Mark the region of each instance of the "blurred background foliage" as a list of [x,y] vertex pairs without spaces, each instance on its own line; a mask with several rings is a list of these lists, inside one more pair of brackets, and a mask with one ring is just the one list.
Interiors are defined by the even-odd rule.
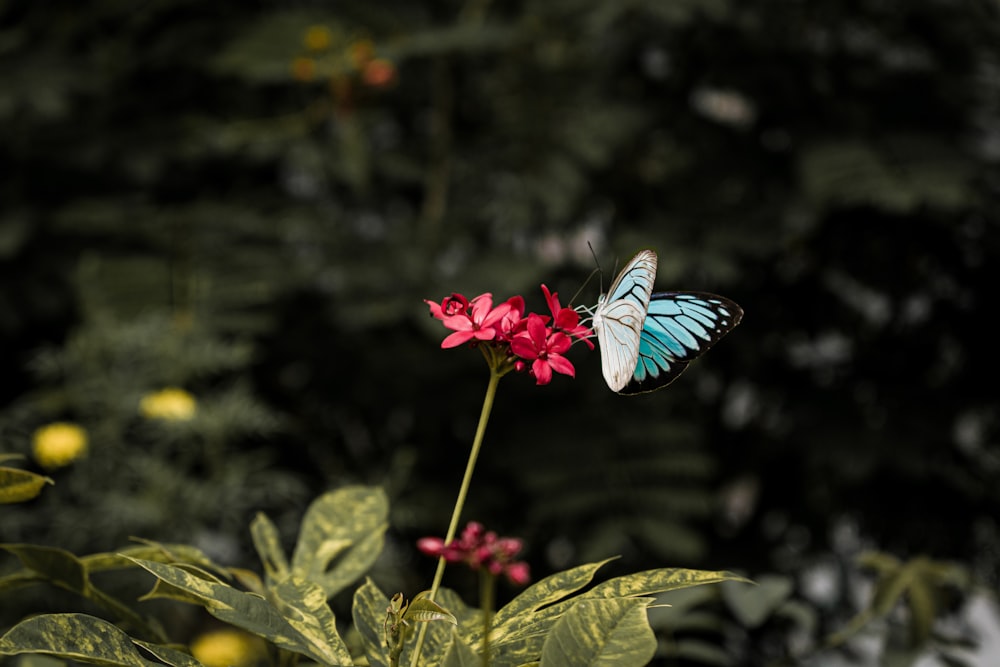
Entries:
[[[525,536],[536,575],[618,553],[623,571],[667,565],[735,569],[779,583],[762,587],[766,615],[749,618],[732,599],[692,600],[694,612],[665,623],[664,658],[682,664],[758,664],[809,648],[857,612],[859,581],[850,560],[866,549],[956,563],[995,590],[1000,556],[1000,457],[996,349],[989,320],[1000,278],[1000,8],[994,0],[839,0],[736,2],[728,0],[587,0],[320,2],[47,0],[0,3],[0,365],[2,450],[29,455],[34,429],[56,420],[77,423],[89,434],[88,456],[50,474],[57,483],[29,505],[3,510],[0,540],[39,542],[83,552],[115,549],[131,536],[195,542],[220,559],[241,564],[249,554],[247,524],[257,510],[268,511],[289,541],[310,497],[352,480],[385,485],[393,501],[393,538],[377,574],[386,590],[424,589],[432,564],[413,554],[414,538],[444,533],[488,376],[477,352],[439,350],[444,332],[420,300],[458,292],[526,295],[530,310],[544,310],[538,285],[544,282],[569,300],[594,266],[590,243],[606,273],[644,246],[660,253],[658,288],[718,291],[745,307],[744,324],[666,391],[634,398],[615,397],[601,382],[598,354],[574,349],[578,377],[538,389],[523,375],[503,381],[467,513],[504,534]],[[141,398],[166,387],[182,387],[198,402],[191,420],[152,420],[139,413]],[[599,289],[591,282],[576,303],[595,303]]]

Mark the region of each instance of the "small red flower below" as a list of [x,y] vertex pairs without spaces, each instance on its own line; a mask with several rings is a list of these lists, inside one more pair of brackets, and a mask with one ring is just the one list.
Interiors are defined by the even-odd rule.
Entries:
[[517,538],[499,537],[492,531],[487,531],[480,523],[472,521],[468,523],[461,536],[447,544],[441,538],[429,537],[421,538],[417,543],[418,549],[425,554],[435,557],[443,557],[448,563],[466,563],[472,570],[480,570],[484,569],[494,576],[504,575],[514,585],[526,585],[530,580],[530,568],[526,562],[513,560],[523,548],[523,541]]

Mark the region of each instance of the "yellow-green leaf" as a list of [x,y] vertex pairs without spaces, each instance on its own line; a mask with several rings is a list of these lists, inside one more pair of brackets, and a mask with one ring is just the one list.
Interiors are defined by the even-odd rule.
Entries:
[[49,580],[53,583],[81,595],[86,595],[88,586],[86,569],[81,561],[75,555],[68,551],[52,547],[27,544],[2,544],[0,547],[16,556],[25,568]]
[[909,566],[905,565],[881,577],[876,584],[870,608],[878,616],[885,616],[892,610],[911,584],[913,571]]
[[374,487],[350,486],[324,494],[310,505],[303,519],[301,530],[291,563],[292,574],[320,584],[329,598],[353,583],[370,568],[382,549],[388,514],[388,501],[383,491]]
[[462,640],[457,632],[453,632],[451,642],[446,649],[440,663],[440,667],[481,667],[483,662],[479,655],[466,644]]
[[51,614],[32,617],[16,625],[0,638],[0,655],[14,655],[24,653],[37,653],[113,667],[147,667],[147,663],[140,655],[133,644],[131,638],[114,625],[96,617],[83,614]]
[[[547,634],[558,619],[576,600],[563,600],[589,583],[598,569],[609,561],[605,560],[580,566],[554,574],[532,585],[497,612],[494,618],[490,644],[494,659],[500,664],[517,665],[535,659],[539,656]],[[474,631],[471,636],[477,641],[481,639],[481,633]]]
[[316,584],[290,576],[269,590],[271,601],[289,623],[309,645],[313,654],[323,656],[326,664],[337,664],[350,665],[353,661],[345,644],[337,632],[335,618],[328,604],[323,589]]
[[254,546],[263,564],[266,577],[269,582],[280,581],[288,576],[289,568],[288,561],[281,547],[280,538],[276,527],[270,519],[263,513],[259,513],[251,523],[251,534]]
[[27,471],[12,468],[0,467],[0,504],[23,502],[35,498],[46,484],[55,484],[51,478]]
[[660,568],[617,577],[597,585],[581,596],[587,598],[602,598],[643,596],[695,586],[731,581],[754,583],[744,577],[725,571],[708,571],[677,568]]
[[789,577],[778,575],[764,575],[757,580],[758,586],[748,586],[739,581],[724,581],[721,585],[722,596],[736,617],[744,627],[755,628],[765,622],[792,593],[794,585]]
[[385,622],[390,600],[369,578],[355,591],[352,607],[352,615],[355,627],[361,636],[366,656],[371,667],[388,667],[388,655],[385,640]]
[[217,574],[228,575],[227,569],[215,564],[201,549],[185,544],[167,544],[145,539],[131,538],[141,544],[124,548],[112,553],[101,553],[84,556],[80,558],[90,572],[133,568],[137,566],[133,558],[157,562],[194,565]]
[[589,583],[598,569],[612,559],[583,565],[551,575],[530,586],[496,613],[493,626],[498,629],[512,623],[517,624],[531,613],[566,597]]
[[653,658],[656,650],[656,640],[647,618],[646,609],[651,600],[638,598],[580,599],[555,623],[544,643],[540,663],[541,667],[633,667],[646,664]]
[[404,620],[421,622],[442,621],[446,621],[456,626],[458,622],[453,614],[435,602],[426,598],[417,598],[412,601],[403,616]]
[[161,581],[196,599],[210,614],[223,621],[264,638],[282,648],[305,655],[319,662],[332,665],[325,654],[317,654],[311,642],[305,638],[286,620],[275,606],[257,595],[240,591],[226,584],[196,576],[178,566],[138,559],[134,559],[137,564],[153,574]]
[[173,667],[202,667],[202,664],[190,654],[186,652],[173,647],[132,639],[133,642],[148,651],[164,663]]
[[936,607],[931,582],[925,579],[916,579],[909,588],[907,598],[910,614],[911,643],[913,648],[921,646],[929,640],[936,613]]

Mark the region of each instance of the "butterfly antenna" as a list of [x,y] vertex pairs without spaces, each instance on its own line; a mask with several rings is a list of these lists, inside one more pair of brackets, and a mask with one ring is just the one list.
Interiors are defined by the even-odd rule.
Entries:
[[600,273],[600,268],[598,267],[591,271],[588,277],[573,296],[569,303],[571,304],[575,302],[577,298],[583,290],[593,277],[596,274]]
[[[601,281],[599,285],[600,292],[603,293],[603,273],[601,270],[600,263],[596,253],[592,245],[588,239],[587,244],[595,261],[596,268],[595,271],[601,274]],[[593,271],[588,278],[588,282],[593,275]],[[583,284],[586,285],[586,282]]]

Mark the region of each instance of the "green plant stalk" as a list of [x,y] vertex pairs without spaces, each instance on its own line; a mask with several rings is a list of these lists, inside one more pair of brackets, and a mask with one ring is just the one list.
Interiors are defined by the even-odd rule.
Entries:
[[495,601],[496,576],[486,569],[480,570],[480,604],[482,612],[482,626],[483,633],[481,657],[483,667],[488,667],[490,661],[489,656],[490,643],[489,638]]
[[[455,537],[475,467],[491,412],[500,378],[513,368],[496,357],[496,352],[485,346],[481,346],[490,368],[490,377],[477,428],[465,471],[444,543],[449,544]],[[446,563],[444,558],[440,556],[429,594],[427,599],[433,600],[440,586]],[[416,645],[412,654],[411,667],[416,667],[429,624],[423,623],[419,630]]]

